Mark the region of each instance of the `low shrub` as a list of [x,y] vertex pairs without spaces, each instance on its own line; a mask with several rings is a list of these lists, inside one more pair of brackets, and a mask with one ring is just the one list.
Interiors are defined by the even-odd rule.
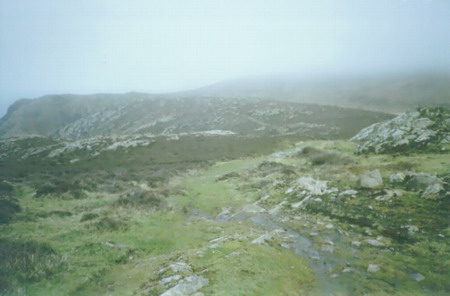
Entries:
[[18,241],[0,238],[0,294],[12,289],[19,284],[29,282],[34,282],[53,275],[65,269],[67,264],[64,258],[58,254],[48,245],[39,243],[32,241]]
[[98,221],[92,224],[91,224],[96,230],[103,231],[114,231],[127,229],[128,225],[124,220],[119,220],[111,217],[105,216],[107,217],[104,217]]
[[350,158],[344,156],[337,153],[329,152],[325,152],[312,156],[310,160],[312,165],[342,165],[349,164],[352,162]]
[[0,181],[0,194],[5,195],[10,195],[14,192],[15,188],[13,185],[5,181]]
[[166,203],[164,200],[163,194],[155,191],[141,190],[143,189],[136,188],[126,193],[121,195],[118,200],[113,204],[116,206],[124,206],[143,207],[155,209],[160,209],[165,207]]
[[57,179],[50,182],[43,184],[38,185],[36,189],[36,197],[51,196],[66,197],[78,199],[86,197],[86,193],[83,191],[87,188],[80,183],[82,182],[76,181],[71,182],[66,180]]
[[87,213],[85,214],[84,214],[80,220],[80,222],[83,222],[93,220],[99,217],[99,215],[95,213]]
[[15,198],[0,193],[0,224],[6,224],[10,222],[17,213],[21,211],[21,208],[18,202]]

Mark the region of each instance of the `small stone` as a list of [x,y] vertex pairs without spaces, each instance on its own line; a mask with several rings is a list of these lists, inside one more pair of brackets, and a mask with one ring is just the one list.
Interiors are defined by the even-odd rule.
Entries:
[[330,245],[324,244],[321,247],[321,251],[326,252],[333,253],[334,249],[334,247]]
[[357,194],[359,192],[357,191],[352,189],[348,189],[348,190],[343,191],[338,195],[344,195],[353,196]]
[[419,228],[417,226],[413,225],[402,225],[401,228],[407,229],[409,234],[413,234],[419,231]]
[[334,227],[334,225],[330,223],[331,224],[328,224],[324,227],[327,229],[333,229]]
[[335,278],[339,277],[339,275],[335,273],[335,274],[330,275],[331,278]]
[[265,212],[265,209],[257,205],[253,204],[249,204],[249,205],[244,206],[242,210],[243,212],[252,213],[258,213]]
[[367,270],[367,272],[376,272],[380,270],[380,267],[378,265],[374,264],[369,264]]
[[354,246],[355,246],[359,247],[361,244],[361,242],[357,241],[352,241],[351,245],[352,244]]
[[403,173],[399,172],[394,174],[393,174],[389,176],[389,181],[392,183],[399,183],[403,182],[406,176]]
[[252,241],[253,244],[265,245],[268,241],[272,240],[272,235],[268,233],[266,233],[257,238]]
[[293,192],[295,188],[293,187],[288,188],[285,192],[285,194],[289,194]]
[[410,277],[414,280],[418,282],[423,281],[425,278],[426,277],[419,273],[413,273],[415,274],[411,274]]
[[374,239],[366,239],[365,242],[372,246],[383,246],[386,245],[382,242],[378,240]]
[[345,273],[351,272],[353,270],[349,267],[347,267],[343,269],[342,272]]
[[440,197],[439,193],[443,191],[444,189],[443,185],[438,183],[434,183],[436,184],[432,184],[426,187],[425,191],[422,193],[422,197],[424,198],[433,199],[438,198]]
[[303,189],[313,195],[321,195],[325,194],[328,188],[327,187],[327,183],[326,181],[322,181],[316,180],[311,177],[300,177],[297,181],[297,186],[301,189]]
[[160,281],[162,284],[166,284],[180,280],[183,277],[179,275],[175,275],[173,276],[167,277],[160,280]]

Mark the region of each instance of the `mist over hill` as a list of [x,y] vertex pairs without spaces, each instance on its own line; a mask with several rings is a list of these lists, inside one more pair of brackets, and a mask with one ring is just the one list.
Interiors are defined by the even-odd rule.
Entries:
[[[277,107],[274,101],[290,102],[289,108],[294,108],[289,116],[302,113],[302,107],[295,111],[294,103],[316,104],[394,113],[412,110],[424,106],[450,106],[450,73],[437,72],[381,75],[330,76],[312,77],[287,75],[283,76],[266,76],[229,80],[194,90],[174,93],[152,94],[131,92],[123,94],[65,95],[48,95],[35,99],[22,99],[11,105],[7,113],[0,121],[0,137],[28,135],[59,136],[65,138],[80,138],[114,133],[119,134],[145,132],[158,133],[174,131],[181,132],[192,132],[213,129],[232,129],[241,134],[243,128],[248,135],[250,126],[257,128],[264,127],[253,118],[248,118],[250,111],[262,108],[269,100],[273,102],[265,106],[267,112],[278,112],[269,109]],[[187,119],[189,127],[183,125]],[[232,120],[235,116],[242,121]]]
[[200,95],[226,97],[241,97],[266,98],[306,103],[322,104],[398,113],[415,109],[422,106],[450,106],[450,72],[405,72],[403,73],[379,74],[362,74],[358,75],[338,74],[319,76],[292,75],[252,77],[225,81],[198,89],[190,93]]

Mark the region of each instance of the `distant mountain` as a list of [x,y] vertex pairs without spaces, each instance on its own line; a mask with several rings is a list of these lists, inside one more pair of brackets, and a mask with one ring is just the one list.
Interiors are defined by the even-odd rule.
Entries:
[[[333,129],[338,128],[349,136],[366,126],[379,120],[387,119],[380,113],[360,113],[346,109],[333,109],[331,106],[392,113],[408,111],[424,106],[439,106],[450,107],[450,72],[448,73],[427,73],[405,74],[314,77],[281,76],[277,77],[261,77],[231,80],[194,90],[176,93],[156,95],[141,93],[81,95],[50,95],[35,99],[22,99],[12,105],[5,116],[0,121],[0,137],[28,136],[32,135],[58,137],[69,139],[80,139],[104,135],[122,135],[150,133],[155,135],[166,134],[201,132],[211,130],[225,130],[241,135],[272,135],[305,133],[305,130],[313,130],[310,134],[320,135],[336,133]],[[318,104],[323,106],[313,106],[304,104]]]
[[12,105],[7,114],[0,122],[0,136],[4,138],[35,135],[75,140],[100,136],[123,135],[170,135],[192,133],[234,134],[244,136],[260,136],[301,135],[305,138],[344,138],[352,136],[362,128],[371,124],[392,117],[384,113],[363,111],[327,106],[311,105],[271,100],[193,97],[179,98],[160,97],[135,93],[119,95],[102,95],[80,96],[71,95],[47,96],[33,100],[21,100]]
[[307,103],[321,104],[397,113],[415,109],[424,106],[450,106],[450,72],[440,72],[438,73],[412,73],[404,74],[341,76],[313,77],[301,76],[256,77],[231,80],[222,82],[192,91],[190,95],[227,97],[254,98],[264,98]]

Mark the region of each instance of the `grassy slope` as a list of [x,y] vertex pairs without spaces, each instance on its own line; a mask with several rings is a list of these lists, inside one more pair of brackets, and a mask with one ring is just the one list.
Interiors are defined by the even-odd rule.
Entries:
[[[186,195],[172,197],[177,209],[167,212],[150,214],[142,210],[131,208],[112,208],[108,206],[117,196],[102,194],[81,200],[35,199],[27,191],[21,199],[24,211],[15,223],[2,229],[3,237],[33,240],[39,242],[48,242],[58,252],[65,255],[68,265],[68,269],[52,278],[28,285],[25,289],[29,295],[87,295],[110,292],[114,295],[130,295],[134,292],[139,293],[139,287],[147,281],[154,281],[155,274],[166,262],[182,256],[197,270],[209,269],[206,275],[210,280],[210,285],[205,288],[205,293],[217,295],[259,295],[268,291],[273,295],[284,295],[311,284],[313,280],[313,275],[302,259],[283,249],[249,244],[249,240],[227,242],[217,249],[206,249],[204,256],[200,258],[196,255],[197,251],[205,249],[211,239],[230,234],[242,234],[253,238],[258,235],[259,231],[246,224],[216,222],[204,219],[188,219],[179,208],[185,204],[212,214],[217,212],[219,206],[241,205],[251,200],[253,196],[243,196],[236,192],[231,184],[215,183],[215,178],[226,172],[250,167],[257,163],[260,159],[248,159],[223,163],[212,167],[202,174],[184,178],[180,181],[186,188]],[[97,213],[102,217],[108,217],[125,222],[124,228],[114,229],[102,229],[95,226],[95,221],[81,223],[80,218],[87,212]],[[56,210],[72,212],[72,216],[63,218],[55,216],[36,218]],[[112,242],[129,246],[128,248],[118,249],[107,247],[101,242]],[[229,259],[224,257],[234,251],[239,251],[243,255]]]
[[[21,291],[28,295],[83,295],[106,294],[118,295],[149,294],[144,288],[155,284],[163,277],[157,272],[169,263],[182,260],[190,264],[196,273],[201,273],[211,281],[202,291],[207,295],[307,295],[315,280],[313,272],[302,258],[277,245],[265,246],[250,244],[251,240],[261,235],[265,231],[245,221],[219,222],[207,218],[216,215],[225,207],[236,208],[253,202],[264,194],[269,194],[274,198],[268,201],[268,208],[287,198],[283,188],[267,188],[258,185],[249,191],[246,186],[262,179],[252,171],[266,158],[262,157],[252,157],[231,161],[227,161],[174,178],[168,186],[183,188],[169,195],[170,208],[158,213],[145,208],[125,208],[111,205],[119,195],[91,192],[89,198],[79,199],[34,198],[31,190],[23,189],[20,201],[23,211],[11,225],[1,227],[2,237],[13,240],[31,240],[48,244],[65,257],[66,270],[40,281],[26,284]],[[448,238],[450,234],[447,222],[438,219],[439,229],[427,229],[428,222],[436,223],[438,201],[422,200],[417,193],[407,192],[392,203],[376,202],[370,192],[361,191],[357,199],[346,199],[342,211],[334,214],[331,210],[336,206],[324,197],[323,207],[308,207],[306,212],[292,213],[287,209],[286,215],[301,215],[314,220],[330,221],[341,231],[352,234],[342,238],[342,245],[350,246],[353,236],[360,237],[368,228],[373,232],[372,236],[383,235],[393,250],[363,246],[356,257],[344,248],[337,250],[335,254],[352,262],[352,266],[357,270],[352,277],[355,295],[389,295],[424,295],[449,290],[447,280],[449,272]],[[343,189],[354,188],[358,173],[375,168],[380,169],[385,179],[393,172],[410,171],[450,174],[448,154],[414,154],[406,156],[354,156],[354,144],[344,141],[314,141],[301,144],[341,153],[351,158],[350,164],[313,166],[307,157],[284,158],[275,160],[293,166],[298,174],[329,181],[331,185]],[[394,216],[402,223],[413,223],[419,226],[420,232],[413,242],[397,242],[394,233],[391,238],[385,230],[389,225],[377,228],[373,222],[388,221]],[[368,225],[348,222],[351,211],[362,212],[370,205],[378,212],[388,216],[383,219],[369,216]],[[286,225],[305,235],[320,224],[306,224],[290,220]],[[408,277],[406,270],[419,272],[427,277],[423,282],[415,282]],[[367,264],[373,262],[382,266],[381,272],[373,274],[366,273]],[[210,240],[225,236],[234,236],[215,248],[210,248]],[[231,172],[239,173],[243,177],[217,182],[217,178]],[[97,213],[98,217],[89,221],[79,222],[85,213]],[[105,241],[128,246],[122,249],[105,246]],[[275,181],[283,176],[269,175],[264,180]],[[73,215],[61,217],[54,211],[66,211]],[[436,237],[438,231],[445,235],[444,239]],[[444,211],[449,203],[442,203],[441,207]],[[162,288],[156,288],[153,293],[162,292]],[[228,256],[236,251],[240,256]],[[329,234],[330,230],[320,229]]]

